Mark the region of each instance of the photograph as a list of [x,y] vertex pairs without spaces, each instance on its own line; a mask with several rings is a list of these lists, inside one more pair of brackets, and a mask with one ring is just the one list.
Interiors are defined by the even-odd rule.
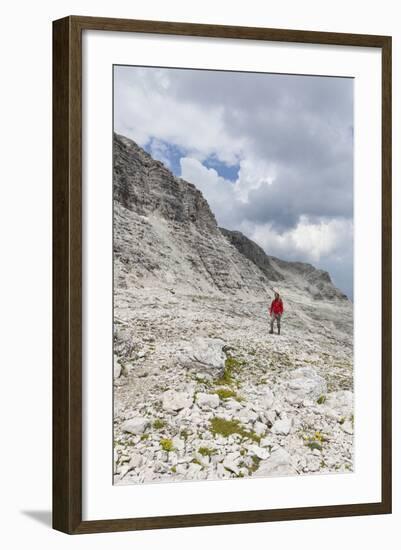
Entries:
[[293,476],[334,475],[354,472],[354,110],[354,79],[350,77],[270,73],[173,67],[114,65],[113,70],[113,192],[113,319],[113,354],[112,375],[113,391],[113,485],[120,485]]

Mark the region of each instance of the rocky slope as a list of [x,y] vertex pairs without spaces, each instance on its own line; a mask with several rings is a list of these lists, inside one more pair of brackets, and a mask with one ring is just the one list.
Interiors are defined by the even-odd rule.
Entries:
[[270,282],[281,281],[291,282],[291,285],[299,288],[312,296],[316,299],[325,300],[335,300],[333,299],[348,300],[347,296],[334,286],[328,272],[316,268],[310,264],[302,262],[288,262],[266,254],[263,249],[254,242],[238,231],[232,231],[222,228],[219,229],[238,250],[242,254],[256,265],[257,265]]
[[[352,304],[331,283],[329,275],[307,264],[286,262],[266,255],[263,250],[240,233],[218,228],[215,218],[203,196],[192,184],[174,176],[169,170],[129,139],[116,135],[114,141],[114,394],[115,484],[133,483],[346,471],[353,469]],[[269,335],[267,310],[274,287],[280,289],[285,305],[281,336]]]

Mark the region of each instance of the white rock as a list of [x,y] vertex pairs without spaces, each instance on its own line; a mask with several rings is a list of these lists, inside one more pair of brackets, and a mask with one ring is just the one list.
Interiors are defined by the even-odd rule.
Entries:
[[202,465],[201,467],[200,465],[195,463],[190,463],[188,469],[186,472],[186,479],[194,479],[199,474],[202,469]]
[[225,401],[224,405],[227,409],[235,411],[242,409],[242,406],[237,400],[233,399],[229,399]]
[[189,394],[189,396],[193,397],[195,393],[197,387],[196,383],[192,382],[190,382],[185,385],[182,391],[184,391]]
[[271,410],[262,411],[260,412],[259,417],[263,423],[268,423],[273,424],[276,418],[276,413],[274,409],[269,409]]
[[191,406],[193,402],[193,398],[185,392],[177,392],[173,390],[168,390],[162,394],[162,405],[164,410],[171,412],[178,411],[187,407]]
[[293,403],[301,403],[306,399],[316,400],[323,394],[327,393],[327,386],[326,382],[316,371],[316,370],[310,367],[302,367],[295,370],[291,373],[291,379],[288,385],[289,390],[287,396],[288,400]]
[[265,409],[269,409],[273,406],[274,400],[274,395],[272,391],[268,388],[267,388],[265,393],[263,397],[261,398],[260,402],[261,406]]
[[138,468],[142,465],[143,461],[143,460],[142,456],[138,453],[135,453],[131,455],[131,458],[129,462],[129,469],[134,469]]
[[305,398],[302,403],[303,407],[314,407],[316,405],[316,401],[313,400],[309,398]]
[[173,466],[175,466],[178,462],[178,458],[177,453],[173,451],[168,453],[168,462]]
[[176,436],[172,438],[172,441],[174,448],[175,449],[179,451],[184,449],[185,447],[185,442],[178,436]]
[[176,473],[182,475],[186,473],[188,466],[185,464],[177,464],[176,467]]
[[341,429],[346,433],[350,435],[354,434],[353,433],[353,427],[351,422],[350,421],[346,421],[341,425]]
[[241,456],[239,451],[235,451],[235,452],[228,453],[225,458],[226,458],[233,461],[239,459],[240,457]]
[[205,456],[198,452],[195,452],[194,455],[195,458],[199,461],[202,466],[207,467],[209,466],[210,462],[210,458],[209,456]]
[[291,419],[280,419],[282,420],[278,420],[273,424],[272,428],[272,432],[279,435],[288,435],[290,431],[292,426],[292,422]]
[[218,395],[217,394],[213,394],[201,393],[201,392],[197,394],[196,399],[197,404],[203,409],[206,408],[215,408],[219,406],[220,400]]
[[135,369],[135,373],[139,378],[143,378],[148,376],[149,375],[149,371],[147,369],[143,368],[135,368],[135,367],[131,365],[127,370],[129,372],[130,372]]
[[256,434],[259,436],[263,435],[266,431],[267,430],[267,426],[263,423],[258,421],[256,421],[253,428]]
[[279,449],[271,453],[270,457],[260,462],[259,467],[253,475],[257,477],[277,476],[284,475],[291,475],[296,473],[295,469],[292,465],[290,455],[284,449],[280,448]]
[[119,479],[121,480],[128,472],[130,470],[129,465],[125,465],[118,468],[117,467],[117,472],[119,475]]
[[122,424],[121,429],[125,432],[127,432],[135,435],[139,435],[143,433],[150,424],[150,420],[144,417],[138,416],[128,420]]
[[192,457],[190,456],[184,456],[182,457],[178,460],[179,465],[180,464],[184,464],[189,463],[192,459]]
[[[192,411],[193,412],[191,407],[187,407],[185,408],[184,408],[179,411],[178,410],[177,416],[183,418],[188,418],[192,415]],[[195,414],[194,417],[196,416]]]
[[252,454],[263,460],[267,459],[268,458],[270,454],[268,450],[266,448],[262,448],[256,445],[251,445],[248,447],[248,451]]
[[311,455],[310,454],[307,458],[307,467],[309,471],[314,472],[318,471],[320,468],[320,459],[315,456]]
[[272,447],[274,444],[274,442],[272,438],[270,437],[266,437],[260,440],[260,446],[264,447],[268,447],[268,446]]
[[223,351],[224,341],[220,339],[211,338],[197,337],[191,342],[185,342],[183,343],[181,352],[178,357],[179,361],[185,364],[198,363],[207,369],[216,370],[223,370],[225,365],[226,356]]
[[114,355],[114,379],[116,379],[120,377],[121,375],[122,368],[120,364],[116,355]]
[[218,463],[217,466],[216,471],[217,469],[217,476],[220,478],[225,478],[229,477],[229,473],[225,468],[222,463]]
[[335,412],[338,416],[346,416],[353,412],[353,392],[346,390],[339,390],[341,391],[332,392],[328,394],[324,405]]
[[154,473],[152,469],[148,469],[144,474],[143,477],[143,481],[146,483],[152,481],[155,477]]
[[258,414],[251,410],[246,408],[242,408],[238,413],[238,419],[245,424],[249,422],[254,422],[258,419]]
[[232,472],[238,475],[239,472],[239,468],[237,463],[240,456],[240,455],[240,452],[230,453],[224,458],[223,463],[223,467]]
[[212,464],[216,464],[223,461],[225,456],[217,454],[213,454],[211,457],[211,462]]

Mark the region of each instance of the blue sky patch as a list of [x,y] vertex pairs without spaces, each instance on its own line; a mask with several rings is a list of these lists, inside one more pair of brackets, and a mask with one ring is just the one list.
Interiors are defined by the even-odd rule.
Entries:
[[177,146],[166,141],[155,138],[151,138],[143,148],[154,158],[164,163],[167,168],[171,170],[176,177],[181,177],[181,172],[180,159],[188,154],[185,149]]
[[228,165],[218,160],[215,156],[211,156],[206,159],[202,164],[206,167],[210,169],[211,168],[215,169],[219,176],[234,183],[238,178],[239,171],[240,167],[239,164],[232,165]]
[[[173,173],[177,177],[181,177],[181,169],[180,160],[188,155],[188,151],[183,148],[169,142],[152,137],[145,145],[144,148],[152,157],[164,163]],[[217,172],[219,176],[233,183],[238,179],[239,170],[240,168],[239,164],[229,165],[217,159],[215,155],[212,155],[202,162],[203,166],[209,169],[213,168]]]

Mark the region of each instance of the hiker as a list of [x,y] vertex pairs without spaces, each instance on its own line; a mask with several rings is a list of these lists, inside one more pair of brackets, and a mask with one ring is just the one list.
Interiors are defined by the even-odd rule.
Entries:
[[273,329],[274,321],[278,322],[277,323],[278,333],[280,336],[280,325],[281,317],[284,311],[283,302],[278,292],[276,290],[274,293],[275,297],[270,306],[270,311],[269,309],[271,319],[270,324],[270,334],[273,334]]

